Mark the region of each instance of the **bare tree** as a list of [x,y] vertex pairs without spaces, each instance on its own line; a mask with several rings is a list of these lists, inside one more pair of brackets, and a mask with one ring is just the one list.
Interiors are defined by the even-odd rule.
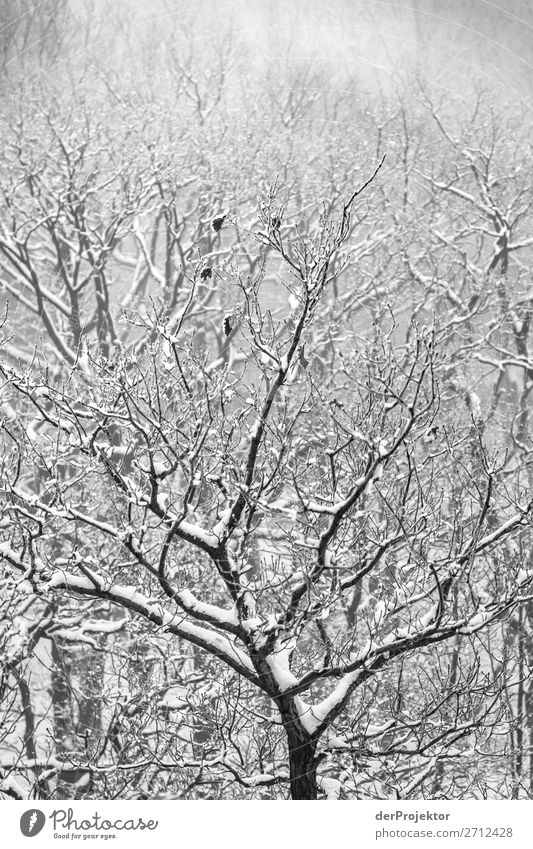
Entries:
[[336,90],[320,69],[259,70],[229,32],[208,44],[176,3],[148,31],[117,11],[103,28],[97,16],[77,21],[63,2],[45,2],[36,9],[14,2],[1,36],[3,79],[0,196],[0,287],[8,306],[2,319],[0,420],[2,429],[0,550],[3,573],[1,792],[10,797],[305,798],[522,797],[532,795],[530,684],[531,581],[529,396],[531,388],[530,195],[524,123],[499,116],[481,95],[464,116],[416,82],[417,97],[366,98],[354,76]]
[[[463,740],[498,721],[501,674],[475,646],[476,635],[531,599],[531,573],[519,565],[498,565],[508,539],[525,538],[532,504],[502,472],[503,466],[468,412],[443,415],[444,332],[411,327],[406,344],[395,342],[397,326],[392,316],[365,339],[344,326],[338,328],[332,357],[312,352],[313,341],[320,337],[328,293],[343,267],[342,250],[352,231],[358,189],[334,213],[321,215],[313,232],[305,236],[282,217],[273,194],[263,205],[256,243],[270,247],[294,304],[275,317],[262,303],[268,258],[254,275],[241,275],[237,257],[226,273],[233,293],[233,310],[217,314],[227,344],[240,351],[235,359],[220,358],[207,339],[197,346],[194,316],[202,291],[201,262],[186,275],[174,315],[150,310],[131,314],[127,320],[150,342],[142,348],[106,356],[99,347],[88,348],[84,363],[53,382],[37,359],[28,367],[2,366],[4,386],[18,409],[31,411],[31,427],[22,415],[5,429],[11,460],[4,471],[5,510],[14,523],[2,550],[5,561],[50,602],[58,595],[103,600],[149,623],[155,632],[193,644],[231,671],[231,688],[257,692],[257,715],[283,728],[286,766],[277,752],[265,771],[236,758],[200,758],[197,769],[230,771],[244,787],[288,783],[292,799],[315,798],[320,786],[330,795],[345,792],[331,753],[369,764],[383,755],[409,761],[408,777],[398,767],[397,795],[414,793],[440,760],[458,756]],[[417,660],[459,640],[463,648],[453,668],[440,670],[444,686],[423,695],[413,717],[404,704],[404,688],[416,688]],[[257,734],[240,707],[234,750],[258,751]],[[113,748],[107,745],[95,761],[78,764],[93,771],[109,769]],[[156,761],[159,772],[172,771],[180,762],[176,755]],[[39,488],[27,487],[27,468],[39,468]],[[375,711],[390,713],[387,722],[374,726],[369,720]],[[397,675],[393,702],[385,693]]]

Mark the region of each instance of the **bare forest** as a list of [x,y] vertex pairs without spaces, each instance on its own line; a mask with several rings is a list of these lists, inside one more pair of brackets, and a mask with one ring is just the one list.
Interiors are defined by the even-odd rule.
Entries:
[[[254,43],[265,22],[252,15],[257,3],[233,4],[242,16],[224,18],[209,5],[169,2],[136,23],[136,6],[2,0],[0,21],[0,796],[5,799],[520,799],[533,797],[533,458],[532,121],[524,96],[527,50],[508,84],[495,81],[496,70],[437,78],[431,64],[427,14],[455,5],[411,2],[402,19],[411,64],[380,71],[386,52],[367,23],[366,65],[322,62],[303,47],[319,36],[311,26],[290,48],[289,27]],[[505,53],[505,27],[526,10],[516,3],[513,15],[486,27],[485,50],[501,33],[500,60]],[[462,3],[463,60],[476,22],[477,3]],[[351,4],[338,2],[324,26],[338,38]],[[392,11],[371,2],[374,19],[393,31]]]

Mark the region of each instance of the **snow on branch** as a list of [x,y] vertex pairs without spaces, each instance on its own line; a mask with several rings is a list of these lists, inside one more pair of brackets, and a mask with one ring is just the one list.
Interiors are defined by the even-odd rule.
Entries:
[[131,588],[108,582],[98,576],[93,579],[74,575],[65,571],[53,573],[45,585],[51,590],[61,589],[95,597],[104,598],[136,613],[148,620],[165,632],[177,635],[204,649],[209,653],[222,659],[231,667],[242,675],[255,683],[259,683],[254,668],[246,654],[228,637],[190,622],[183,616],[166,612],[161,603]]

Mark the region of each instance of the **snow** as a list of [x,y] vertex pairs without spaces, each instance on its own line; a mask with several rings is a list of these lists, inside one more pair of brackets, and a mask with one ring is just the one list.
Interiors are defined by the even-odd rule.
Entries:
[[440,607],[440,600],[438,600],[429,608],[428,612],[421,616],[416,625],[424,630],[431,628],[431,627],[435,622],[438,616],[439,611]]
[[375,606],[373,618],[373,625],[377,628],[383,621],[386,617],[388,611],[386,603],[382,600],[379,600]]
[[311,709],[310,705],[303,701],[299,696],[294,696],[294,703],[296,708],[302,725],[307,732],[311,734],[315,731],[315,727],[314,719],[311,713]]
[[251,634],[261,629],[263,625],[263,620],[259,617],[252,617],[241,622],[242,627],[249,633]]
[[251,787],[262,785],[275,781],[276,777],[272,774],[268,773],[259,773],[251,776],[240,779],[242,783],[246,786]]
[[327,718],[329,714],[339,706],[346,697],[353,686],[361,674],[361,670],[356,670],[346,674],[340,681],[328,696],[315,706],[311,706],[305,705],[305,712],[302,716],[302,723],[305,729],[310,733],[314,733]]
[[15,421],[18,417],[18,415],[14,408],[8,403],[4,402],[2,405],[2,413],[6,420],[11,421]]
[[173,710],[181,710],[191,707],[184,697],[187,695],[187,688],[182,685],[176,685],[169,688],[159,701],[158,706]]
[[366,740],[372,737],[379,736],[387,732],[390,728],[394,727],[395,723],[394,719],[391,719],[381,725],[375,725],[369,724],[363,736]]
[[157,496],[157,504],[159,509],[164,513],[166,513],[170,502],[170,495],[167,493],[162,493]]
[[[183,614],[179,615],[168,613],[157,600],[144,595],[133,588],[115,584],[106,584],[103,579],[95,574],[93,582],[86,577],[57,571],[48,584],[50,588],[68,588],[90,594],[97,587],[101,590],[105,590],[115,602],[134,607],[161,627],[163,631],[173,633],[200,644],[208,651],[220,655],[233,666],[240,667],[241,672],[255,677],[255,670],[248,656],[236,646],[230,638],[186,620]],[[231,616],[223,612],[224,616]]]
[[[368,481],[367,477],[360,477],[353,482],[350,495],[346,498],[338,501],[333,504],[327,505],[314,501],[309,501],[304,505],[308,511],[335,516],[338,512],[345,510],[350,507],[353,501],[353,497],[357,490],[361,489]],[[377,471],[373,476],[377,478]]]
[[24,655],[24,651],[27,644],[27,639],[25,635],[17,634],[8,635],[6,643],[4,647],[5,659],[9,662],[16,662]]
[[[65,572],[58,571],[52,575],[48,582],[49,589],[63,588],[65,584],[70,588],[82,591],[92,591],[96,588],[101,590],[104,589],[104,582],[102,578],[91,571],[93,577],[93,581],[87,577],[75,576]],[[84,570],[88,571],[87,566]]]
[[287,653],[281,650],[276,656],[270,654],[265,659],[270,669],[280,692],[285,692],[293,688],[298,684],[298,680],[290,670]]
[[199,526],[190,522],[183,520],[179,526],[179,530],[185,535],[198,544],[204,545],[209,548],[216,548],[219,543],[218,537],[212,532],[206,531]]
[[[0,542],[0,557],[3,557],[12,563],[16,565],[16,567],[26,572],[26,566],[21,558],[8,542]],[[45,565],[39,557],[35,555],[33,559],[33,565],[37,571],[42,571],[45,569]]]
[[322,776],[317,776],[317,781],[318,785],[324,792],[328,800],[339,800],[342,786],[340,781],[333,778]]
[[516,581],[520,584],[524,583],[532,578],[533,578],[533,573],[525,568],[520,568],[520,569],[516,577]]
[[119,620],[112,620],[106,621],[102,620],[97,622],[88,622],[83,624],[82,629],[84,632],[97,633],[103,634],[104,632],[108,634],[117,632],[126,626],[129,620],[126,616]]
[[336,736],[333,736],[328,739],[328,747],[331,749],[343,749],[349,746],[348,741],[340,737]]
[[465,627],[461,629],[461,634],[471,634],[482,628],[485,624],[491,617],[490,611],[485,610],[481,610],[470,619]]
[[29,790],[25,790],[15,777],[10,775],[1,780],[0,785],[0,791],[14,795],[19,799],[29,799]]
[[211,532],[220,540],[224,537],[232,514],[232,508],[228,507],[226,510],[222,511],[220,515],[219,520],[214,526]]
[[207,603],[199,601],[190,590],[185,589],[178,592],[175,597],[187,612],[200,618],[204,618],[222,625],[227,625],[238,626],[238,620],[235,609],[228,611],[220,607]]

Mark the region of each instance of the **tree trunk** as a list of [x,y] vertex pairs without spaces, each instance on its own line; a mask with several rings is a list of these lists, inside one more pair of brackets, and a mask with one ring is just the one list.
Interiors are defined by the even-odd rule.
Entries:
[[306,738],[301,734],[291,730],[288,734],[290,771],[290,791],[292,800],[317,800],[317,761],[315,757],[316,741]]

